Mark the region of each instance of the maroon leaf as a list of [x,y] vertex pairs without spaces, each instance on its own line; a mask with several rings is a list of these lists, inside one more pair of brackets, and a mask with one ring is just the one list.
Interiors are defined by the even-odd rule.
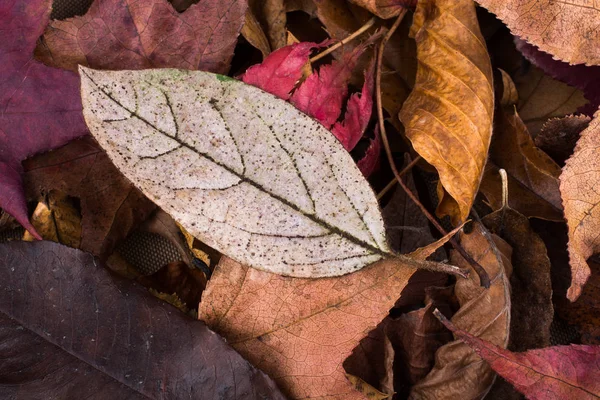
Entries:
[[227,73],[238,35],[242,27],[247,6],[247,0],[203,0],[191,6],[184,13],[178,13],[167,0],[132,1],[128,0],[96,0],[85,15],[61,21],[53,21],[44,34],[43,43],[36,53],[49,65],[75,70],[79,64],[99,69],[136,69],[164,67],[207,70],[218,73]]
[[378,126],[376,126],[374,132],[375,136],[372,140],[365,154],[362,159],[358,161],[357,165],[365,177],[369,177],[377,168],[379,165],[379,158],[381,151],[381,140]]
[[600,383],[598,371],[600,370],[600,346],[579,345],[559,346],[517,353],[506,350],[472,335],[470,333],[456,327],[437,310],[433,312],[447,328],[453,331],[456,336],[476,351],[496,372],[513,385],[530,399],[545,400],[550,398],[559,399],[600,399]]
[[328,65],[324,65],[316,72],[310,75],[294,92],[291,98],[290,102],[301,111],[317,120],[328,129],[335,123],[341,112],[342,104],[348,93],[348,83],[353,70],[357,64],[358,60],[370,42],[368,41],[356,47],[352,52],[345,54],[341,61],[335,61]]
[[82,116],[77,75],[71,72],[48,67],[32,59],[36,42],[48,22],[51,6],[51,0],[3,0],[0,4],[0,29],[2,36],[0,43],[0,121],[0,207],[12,215],[28,230],[37,237],[39,237],[27,219],[27,211],[22,186],[20,161],[36,153],[58,147],[72,139],[87,134],[87,129]]
[[319,44],[308,42],[302,42],[283,47],[273,52],[260,64],[255,65],[249,68],[241,77],[242,81],[248,84],[252,85],[283,99],[288,100],[291,92],[299,80],[302,76],[302,68],[308,62],[311,50],[314,48],[323,46],[325,43]]
[[[362,137],[370,120],[373,106],[374,74],[374,57],[364,75],[365,81],[360,95],[356,93],[351,96],[347,103],[347,109],[343,122],[336,122],[331,131],[348,151],[352,150]],[[375,139],[372,143],[370,149],[375,146],[379,140],[377,134]],[[377,149],[372,149],[371,153],[379,152],[380,144]],[[372,171],[366,174],[364,169],[360,168],[365,176],[369,176]],[[367,151],[366,159],[370,151]],[[373,164],[372,161],[369,165]]]
[[127,281],[112,277],[108,271],[98,266],[91,255],[51,242],[24,243],[15,242],[0,245],[0,326],[0,398],[129,398],[174,399],[192,398],[215,399],[245,399],[284,398],[270,378],[252,366],[200,321],[191,320],[171,306],[152,297],[142,288]]

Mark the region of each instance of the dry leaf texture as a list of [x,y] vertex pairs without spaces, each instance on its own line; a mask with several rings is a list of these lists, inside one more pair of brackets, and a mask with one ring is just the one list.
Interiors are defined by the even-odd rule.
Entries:
[[339,275],[354,271],[390,254],[387,246],[382,219],[375,196],[348,153],[329,131],[288,103],[249,85],[226,77],[198,71],[157,70],[106,72],[81,68],[84,115],[91,131],[118,168],[147,195],[176,219],[191,234],[222,252],[246,264],[269,271],[300,277],[313,277]]
[[598,189],[600,185],[600,112],[598,112],[587,128],[583,131],[572,156],[567,161],[560,178],[560,190],[563,202],[565,217],[567,221],[569,241],[568,246],[572,278],[571,283],[567,296],[571,301],[575,301],[581,293],[582,288],[591,273],[586,261],[589,257],[600,249],[600,237],[598,233],[600,229],[600,209],[598,205],[600,201],[600,193]]
[[567,346],[558,346],[518,353],[514,353],[479,338],[464,330],[455,327],[442,317],[446,326],[454,332],[456,336],[473,348],[495,371],[514,386],[531,400],[563,399],[594,400],[600,399],[600,381],[597,374],[600,369],[600,346],[571,345]]
[[101,69],[134,69],[167,67],[204,70],[221,73],[227,73],[247,7],[246,0],[202,0],[191,6],[183,13],[179,14],[167,0],[99,0],[94,2],[85,15],[61,21],[53,21],[47,29],[43,37],[43,44],[38,49],[38,53],[45,64],[77,71],[78,64]]
[[583,115],[569,115],[562,118],[554,118],[546,121],[539,133],[534,138],[535,144],[554,159],[560,165],[564,165],[564,162],[571,156],[582,131],[588,127],[591,118]]
[[384,260],[344,277],[320,279],[303,279],[280,276],[247,267],[227,258],[223,258],[209,282],[200,305],[199,315],[210,327],[226,337],[229,343],[256,366],[268,373],[288,396],[297,399],[313,398],[328,399],[363,399],[362,395],[355,391],[346,379],[342,363],[367,332],[375,327],[388,313],[415,270],[393,260]]
[[349,0],[352,2],[360,6],[365,8],[374,14],[381,18],[386,19],[391,18],[398,15],[403,8],[411,7],[411,8],[415,6],[416,0]]
[[595,0],[564,0],[560,1],[546,0],[477,0],[479,4],[498,16],[511,30],[514,35],[520,37],[537,46],[542,50],[572,64],[600,64],[600,35],[597,27],[600,22],[600,3]]
[[[0,317],[20,324],[13,332],[0,331],[6,335],[0,343],[0,375],[4,378],[0,384],[0,398],[61,399],[86,398],[87,385],[97,385],[106,397],[93,393],[91,398],[111,398],[182,399],[186,398],[219,399],[284,399],[272,380],[247,362],[222,339],[200,322],[188,318],[172,307],[150,296],[146,290],[128,281],[116,278],[96,262],[92,255],[51,242],[17,243],[0,244]],[[29,339],[35,347],[16,354],[13,345]],[[58,364],[49,363],[34,350],[43,350]],[[78,378],[85,373],[91,374],[84,382]],[[80,387],[70,385],[72,380],[82,382]],[[13,382],[6,382],[6,376],[11,376]],[[104,385],[113,387],[112,393]],[[65,380],[64,371],[70,372]]]
[[[460,234],[460,243],[467,252],[486,269],[492,284],[488,290],[480,286],[477,274],[472,273],[470,278],[457,280],[455,292],[461,307],[452,318],[453,323],[476,336],[490,341],[504,348],[508,345],[510,326],[510,311],[511,307],[510,288],[508,275],[512,269],[510,262],[512,250],[508,244],[498,237],[490,234],[480,224],[475,224],[471,234]],[[486,394],[494,381],[495,375],[487,363],[482,363],[480,357],[470,348],[460,341],[454,341],[443,346],[436,352],[434,368],[427,376],[413,387],[410,398],[414,400],[421,399],[477,399]],[[454,264],[468,268],[469,264],[455,251],[450,259]]]
[[404,104],[399,116],[416,151],[428,162],[436,168],[440,176],[440,182],[446,193],[439,198],[438,215],[450,215],[455,224],[466,219],[480,184],[491,139],[494,95],[492,85],[492,71],[485,43],[479,29],[473,1],[468,0],[424,0],[418,2],[411,31],[416,40],[418,65],[416,82],[413,91]]

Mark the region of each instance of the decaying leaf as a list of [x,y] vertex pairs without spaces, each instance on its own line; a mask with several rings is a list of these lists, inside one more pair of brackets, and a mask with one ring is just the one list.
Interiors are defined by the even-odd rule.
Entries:
[[77,89],[78,85],[78,77],[71,72],[48,67],[32,59],[32,55],[35,44],[48,22],[51,8],[51,0],[32,0],[30,1],[1,1],[0,6],[0,29],[2,36],[0,43],[0,134],[0,207],[16,218],[20,224],[38,238],[33,227],[28,220],[26,201],[22,185],[22,172],[21,161],[37,153],[62,146],[70,140],[87,134],[87,128],[81,114],[81,106]]
[[600,226],[600,211],[597,206],[600,201],[600,194],[597,189],[600,185],[600,111],[581,134],[576,146],[574,153],[567,161],[560,177],[560,190],[563,202],[565,217],[567,221],[569,238],[568,248],[572,275],[571,285],[566,296],[574,302],[579,296],[584,285],[591,273],[586,261],[589,257],[600,249],[600,239],[598,233]]
[[411,141],[415,150],[438,171],[442,188],[437,215],[450,215],[455,224],[465,220],[469,213],[482,177],[492,133],[493,103],[492,73],[489,56],[476,18],[474,2],[467,0],[424,0],[418,2],[411,31],[417,43],[418,68],[416,82],[411,94],[404,104],[399,116],[406,129],[406,135]]
[[244,38],[253,46],[261,51],[264,60],[271,52],[270,44],[259,22],[256,17],[253,13],[251,9],[246,10],[244,25],[242,26],[241,33]]
[[375,400],[383,400],[391,398],[393,393],[389,394],[384,393],[376,389],[360,378],[347,373],[347,378],[354,387],[355,390],[363,394],[365,398]]
[[471,347],[499,374],[532,400],[546,400],[550,398],[561,399],[574,399],[591,400],[600,398],[600,381],[597,373],[600,362],[600,346],[571,345],[567,346],[558,346],[518,353],[514,353],[496,345],[456,326],[445,318],[441,313],[437,313],[438,318],[462,341]]
[[558,163],[562,165],[573,153],[574,148],[581,132],[588,127],[591,118],[583,115],[571,115],[561,118],[554,118],[547,121],[543,126],[538,134],[534,138],[535,144],[554,159]]
[[[480,288],[478,275],[472,273],[470,278],[457,280],[455,292],[461,307],[452,318],[453,323],[479,337],[497,344],[505,348],[508,344],[510,325],[510,312],[511,304],[509,278],[512,267],[510,262],[512,250],[506,242],[498,237],[490,234],[484,227],[476,223],[471,234],[461,233],[459,242],[467,252],[486,269],[491,281],[490,289]],[[485,394],[494,382],[495,374],[468,346],[458,340],[442,346],[436,353],[436,362],[432,371],[412,388],[410,399],[454,399],[458,398],[473,399],[479,398]],[[466,267],[470,266],[455,250],[450,260],[457,265]]]
[[[387,246],[382,219],[374,194],[346,150],[322,125],[298,111],[292,105],[254,87],[226,77],[198,71],[158,70],[102,72],[81,67],[84,115],[91,131],[119,169],[149,197],[174,217],[191,234],[219,251],[256,268],[297,277],[314,277],[340,275],[357,270],[381,258],[393,256]],[[426,263],[401,256],[404,263],[416,266]]]
[[[81,215],[79,211],[76,207],[73,200],[60,191],[52,190],[43,197],[37,205],[31,218],[31,223],[44,240],[50,240],[75,248],[80,247],[82,233],[81,222]],[[22,240],[31,241],[36,239],[26,230]]]
[[498,16],[511,30],[513,34],[520,37],[537,46],[542,50],[558,58],[571,64],[600,65],[600,37],[598,33],[598,12],[600,7],[595,1],[585,0],[581,1],[577,0],[558,1],[546,0],[507,0],[503,1],[491,0],[477,0],[479,4]]
[[495,119],[495,129],[489,154],[489,158],[481,185],[481,191],[494,209],[502,208],[502,187],[498,170],[501,168],[506,170],[508,176],[509,206],[528,217],[535,217],[557,221],[563,220],[558,177],[561,171],[559,166],[546,154],[536,147],[525,125],[516,111],[508,109],[497,109]]
[[366,333],[377,325],[387,314],[415,270],[393,260],[383,260],[344,277],[317,279],[306,279],[286,277],[250,268],[224,257],[215,271],[204,293],[199,312],[201,318],[212,328],[224,336],[231,345],[256,366],[274,378],[284,393],[293,398],[362,399],[362,395],[356,391],[346,378],[342,363]]
[[42,193],[47,193],[56,190],[79,199],[81,211],[81,242],[79,248],[104,258],[110,255],[119,242],[148,217],[155,208],[154,204],[121,175],[95,141],[88,137],[72,142],[54,151],[39,155],[24,162],[24,181],[28,198],[39,199]]
[[186,9],[184,13],[178,13],[167,0],[134,1],[130,0],[98,0],[93,3],[85,15],[61,21],[53,21],[47,29],[36,53],[46,64],[76,71],[79,64],[101,69],[134,69],[167,67],[205,70],[220,73],[228,72],[238,34],[242,27],[247,6],[247,0],[202,0]]
[[349,0],[352,2],[360,6],[365,8],[374,14],[381,18],[386,19],[391,18],[398,15],[403,9],[409,7],[414,8],[417,0]]
[[177,399],[202,397],[208,399],[244,399],[284,398],[273,381],[246,361],[223,340],[199,321],[191,320],[172,307],[150,296],[146,290],[127,281],[111,277],[110,273],[95,262],[92,255],[51,242],[14,242],[0,245],[0,336],[0,374],[3,378],[0,384],[0,398],[62,398]]

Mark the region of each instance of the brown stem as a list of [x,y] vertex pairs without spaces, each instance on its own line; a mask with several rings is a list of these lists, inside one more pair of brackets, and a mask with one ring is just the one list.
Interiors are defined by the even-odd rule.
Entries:
[[[398,181],[395,175],[394,178],[390,181],[386,187],[377,194],[377,200],[381,200],[381,199],[387,192],[393,188]],[[412,169],[412,167],[422,158],[418,155],[417,155],[414,160],[411,161],[399,174],[400,177],[404,175]]]
[[351,41],[355,38],[363,33],[373,26],[377,18],[373,17],[368,21],[363,26],[341,41],[333,45],[327,49],[311,58],[309,62],[313,63],[334,51],[345,44],[349,43]]
[[[446,231],[421,203],[408,187],[404,183],[396,167],[386,133],[384,121],[381,94],[381,77],[383,61],[383,51],[387,43],[400,24],[407,10],[402,10],[400,14],[392,26],[382,40],[377,51],[377,70],[375,86],[379,126],[382,140],[391,169],[398,182],[408,196],[419,208],[428,219],[442,235],[447,235]],[[454,238],[448,240],[452,245],[473,268],[479,276],[480,280],[480,284],[486,288],[489,288],[490,284],[489,276],[483,267],[466,252]]]

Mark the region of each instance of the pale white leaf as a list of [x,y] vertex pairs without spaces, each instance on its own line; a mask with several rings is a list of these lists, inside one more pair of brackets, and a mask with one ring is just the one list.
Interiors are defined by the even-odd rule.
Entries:
[[254,87],[226,77],[205,72],[164,69],[133,71],[99,71],[80,67],[84,116],[91,132],[125,176],[197,238],[242,263],[272,272],[299,277],[319,277],[347,274],[384,257],[392,256],[387,246],[381,214],[374,194],[348,153],[329,131],[288,103]]

